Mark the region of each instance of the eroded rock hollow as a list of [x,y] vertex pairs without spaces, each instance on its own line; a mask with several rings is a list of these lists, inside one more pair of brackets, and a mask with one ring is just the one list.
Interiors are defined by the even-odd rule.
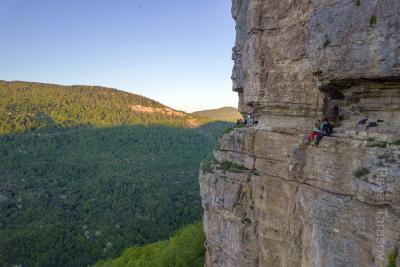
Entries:
[[[206,235],[206,266],[242,267],[247,266],[353,266],[384,266],[398,253],[400,241],[400,0],[233,0],[232,14],[236,22],[237,37],[233,51],[234,67],[232,78],[234,91],[239,94],[239,108],[242,113],[252,112],[259,123],[236,129],[222,137],[212,160],[203,166],[200,176],[201,193],[204,210],[204,227]],[[316,120],[325,117],[336,120],[333,137],[324,137],[318,146],[306,145],[305,140]],[[358,123],[366,119],[365,125]]]

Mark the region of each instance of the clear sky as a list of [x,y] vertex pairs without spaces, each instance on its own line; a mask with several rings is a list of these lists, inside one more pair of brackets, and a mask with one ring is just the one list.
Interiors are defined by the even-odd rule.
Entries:
[[177,109],[189,111],[227,106],[237,106],[237,94],[231,91],[231,72],[233,64],[231,60],[231,51],[234,41],[234,24],[230,13],[232,0],[0,0],[0,80],[17,80],[53,83],[68,85],[74,84],[99,85],[116,88],[146,96]]

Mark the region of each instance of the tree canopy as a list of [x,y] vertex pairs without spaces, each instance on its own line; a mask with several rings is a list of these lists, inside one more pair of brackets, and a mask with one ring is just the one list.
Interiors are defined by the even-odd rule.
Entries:
[[[118,256],[127,247],[140,246],[168,238],[176,230],[201,218],[202,211],[199,194],[198,171],[201,162],[213,149],[218,138],[230,124],[223,122],[205,123],[208,119],[199,119],[187,114],[178,116],[152,113],[144,114],[129,109],[129,105],[164,107],[158,103],[149,99],[115,90],[96,87],[72,87],[14,82],[0,82],[0,265],[9,266],[21,264],[25,266],[86,266],[99,260]],[[187,123],[187,119],[198,119],[203,124],[197,128]]]

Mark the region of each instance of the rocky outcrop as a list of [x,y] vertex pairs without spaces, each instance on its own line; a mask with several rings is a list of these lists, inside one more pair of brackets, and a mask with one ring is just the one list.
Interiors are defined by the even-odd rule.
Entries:
[[[314,0],[310,1],[272,0],[234,0],[232,10],[237,32],[236,43],[233,50],[234,68],[232,77],[234,89],[239,94],[239,108],[241,112],[253,112],[259,124],[236,129],[222,137],[213,159],[201,173],[200,182],[204,211],[203,219],[206,236],[206,266],[385,266],[389,254],[398,252],[400,241],[400,55],[400,2],[396,0],[371,1],[363,0]],[[336,106],[340,112],[333,137],[324,137],[318,147],[305,145],[303,141],[317,118],[334,117],[332,110]],[[366,125],[358,125],[359,120],[368,118]],[[379,127],[366,127],[372,121]]]
[[134,111],[145,113],[152,113],[150,114],[157,113],[161,113],[170,116],[183,117],[188,115],[184,112],[174,110],[168,107],[164,107],[158,108],[154,107],[150,107],[139,105],[131,105],[130,108],[133,112]]

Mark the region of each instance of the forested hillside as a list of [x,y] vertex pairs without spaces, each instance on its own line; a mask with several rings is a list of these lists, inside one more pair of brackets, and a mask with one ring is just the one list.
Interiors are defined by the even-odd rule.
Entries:
[[[231,124],[220,122],[207,123],[195,128],[185,122],[186,118],[197,119],[188,115],[174,116],[163,114],[143,114],[123,109],[125,105],[132,104],[126,99],[140,99],[141,106],[150,105],[162,105],[150,100],[114,90],[89,87],[90,95],[83,86],[78,90],[58,86],[41,89],[40,84],[33,84],[34,89],[9,88],[19,83],[12,83],[7,86],[3,84],[1,100],[0,173],[0,266],[11,266],[18,263],[24,266],[86,266],[99,260],[118,256],[125,248],[166,239],[177,229],[200,219],[202,212],[199,195],[198,172],[200,163],[212,150],[219,136]],[[106,111],[113,114],[102,119],[96,115]],[[124,94],[121,98],[115,99],[112,94]],[[79,106],[85,102],[85,108]],[[113,109],[120,106],[120,111]]]
[[[106,127],[127,124],[160,124],[179,127],[196,126],[210,121],[203,118],[195,117],[183,112],[175,112],[167,107],[153,100],[137,95],[113,89],[95,86],[63,86],[50,84],[21,82],[12,82],[0,81],[0,134],[18,133],[36,129],[48,128],[86,126]],[[141,107],[148,107],[140,113]]]

